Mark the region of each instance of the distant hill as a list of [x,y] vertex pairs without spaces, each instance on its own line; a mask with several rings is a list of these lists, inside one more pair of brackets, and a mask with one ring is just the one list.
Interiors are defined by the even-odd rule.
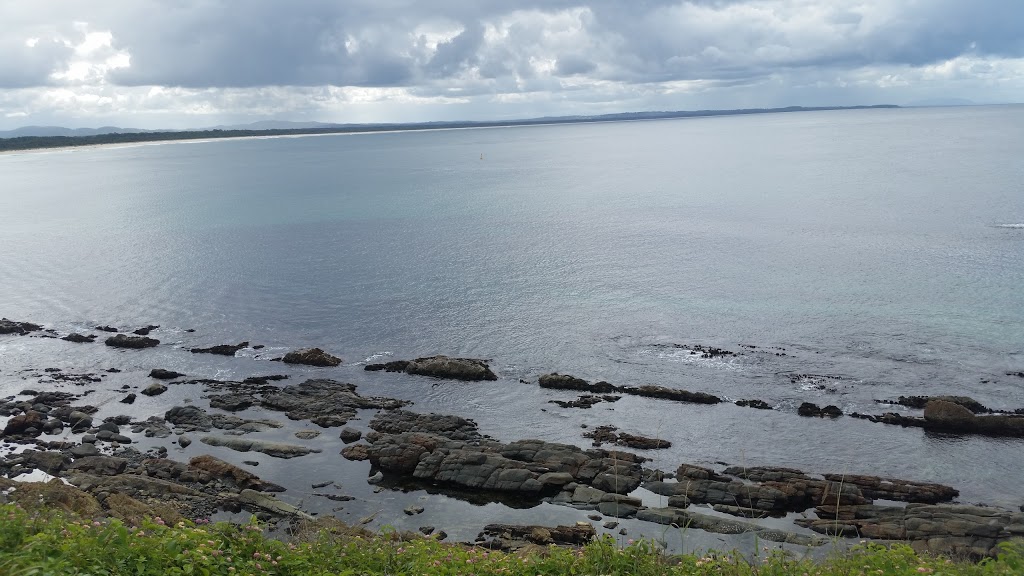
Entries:
[[7,132],[0,132],[0,151],[83,146],[90,145],[182,140],[231,138],[243,137],[366,132],[518,126],[667,119],[716,116],[863,109],[899,108],[893,104],[867,106],[825,107],[794,107],[758,109],[630,112],[589,116],[569,116],[500,121],[444,121],[416,123],[358,124],[330,124],[315,122],[262,121],[249,124],[195,130],[169,131],[145,130],[129,128],[105,127],[93,129],[72,129],[57,127],[27,127]]
[[79,128],[75,129],[56,126],[25,126],[13,130],[5,131],[0,131],[0,138],[33,137],[52,137],[61,136],[65,137],[86,136],[91,136],[116,133],[141,133],[150,132],[150,130],[105,126],[97,128]]

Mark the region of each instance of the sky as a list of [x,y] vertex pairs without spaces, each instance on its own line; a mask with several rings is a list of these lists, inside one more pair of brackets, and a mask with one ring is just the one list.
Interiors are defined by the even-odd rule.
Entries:
[[0,130],[28,125],[103,126],[180,129],[267,120],[342,122],[410,122],[440,120],[488,120],[654,110],[680,110],[921,103],[925,101],[961,99],[979,103],[1024,102],[1024,0],[333,0],[0,0]]

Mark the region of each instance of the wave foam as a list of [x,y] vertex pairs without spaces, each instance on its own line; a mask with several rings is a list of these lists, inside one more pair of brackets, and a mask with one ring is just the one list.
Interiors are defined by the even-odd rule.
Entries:
[[1017,223],[1013,224],[998,224],[994,226],[998,228],[1019,229],[1024,229],[1024,223]]

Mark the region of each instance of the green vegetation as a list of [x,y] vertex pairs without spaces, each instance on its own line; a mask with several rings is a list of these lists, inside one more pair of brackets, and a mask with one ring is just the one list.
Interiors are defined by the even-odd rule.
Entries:
[[361,574],[402,574],[437,576],[470,574],[483,575],[671,574],[745,576],[765,575],[832,576],[912,575],[1004,575],[1024,573],[1024,543],[1004,543],[1000,557],[976,563],[920,556],[904,545],[885,546],[869,544],[822,561],[802,560],[777,552],[747,560],[733,553],[665,557],[644,540],[621,547],[608,536],[579,549],[533,547],[516,553],[496,552],[388,531],[376,535],[346,527],[335,521],[320,521],[297,531],[288,543],[267,537],[257,523],[241,526],[224,523],[200,525],[182,521],[171,526],[159,517],[143,520],[135,527],[117,520],[87,521],[50,508],[30,512],[16,504],[0,505],[0,573],[8,576],[51,575],[286,575],[315,576]]

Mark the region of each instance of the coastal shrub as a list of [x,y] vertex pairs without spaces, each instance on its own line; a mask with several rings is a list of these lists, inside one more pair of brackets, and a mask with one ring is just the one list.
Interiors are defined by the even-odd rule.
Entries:
[[624,547],[607,535],[580,549],[532,546],[514,554],[443,542],[386,529],[377,534],[326,530],[288,542],[266,537],[260,524],[197,524],[185,521],[170,524],[159,517],[147,518],[133,526],[116,519],[86,520],[55,510],[27,510],[15,504],[0,505],[0,574],[13,576],[46,575],[124,575],[145,576],[278,575],[315,576],[368,574],[445,576],[466,575],[532,576],[593,575],[810,576],[921,576],[998,576],[1024,573],[1024,543],[1003,543],[999,558],[973,563],[919,555],[906,545],[867,544],[820,561],[795,558],[778,550],[753,559],[735,553],[667,556],[647,541],[630,542]]

